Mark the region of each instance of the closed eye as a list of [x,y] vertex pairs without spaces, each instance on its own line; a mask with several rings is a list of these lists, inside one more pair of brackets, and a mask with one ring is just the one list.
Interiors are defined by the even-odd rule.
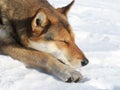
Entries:
[[70,43],[64,40],[53,40],[55,41],[62,42],[66,44],[66,45],[70,45],[68,44]]
[[64,40],[64,43],[68,45],[70,44],[68,42]]

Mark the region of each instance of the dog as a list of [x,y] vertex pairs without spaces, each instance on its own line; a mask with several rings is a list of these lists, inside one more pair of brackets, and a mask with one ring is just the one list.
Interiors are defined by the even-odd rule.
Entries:
[[11,56],[11,57],[20,61],[28,65],[39,68],[43,70],[48,73],[50,73],[57,77],[59,79],[65,82],[77,82],[81,80],[82,79],[82,75],[78,71],[74,70],[79,67],[87,65],[89,61],[88,60],[82,51],[79,49],[75,43],[74,34],[70,25],[67,18],[67,15],[70,9],[75,1],[74,0],[68,5],[64,7],[59,8],[55,8],[51,5],[49,3],[47,0],[0,0],[0,50],[3,54]]

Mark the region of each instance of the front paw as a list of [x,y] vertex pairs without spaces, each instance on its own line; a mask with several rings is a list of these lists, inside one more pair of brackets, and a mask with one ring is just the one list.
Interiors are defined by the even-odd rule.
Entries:
[[68,67],[65,68],[58,73],[57,77],[63,81],[66,82],[79,82],[82,78],[82,74],[81,76],[80,72],[77,71],[72,68]]

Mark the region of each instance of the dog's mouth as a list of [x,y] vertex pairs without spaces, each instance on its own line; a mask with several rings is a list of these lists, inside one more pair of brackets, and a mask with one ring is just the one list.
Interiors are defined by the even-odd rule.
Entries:
[[65,64],[63,61],[57,58],[60,63],[61,61],[61,63]]
[[66,63],[62,61],[62,60],[57,58],[59,62],[65,65],[67,65],[71,67],[72,68],[77,68],[75,67],[69,63]]

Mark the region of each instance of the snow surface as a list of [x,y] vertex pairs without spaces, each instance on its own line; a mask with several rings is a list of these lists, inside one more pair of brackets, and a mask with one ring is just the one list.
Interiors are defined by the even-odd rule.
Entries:
[[[7,56],[0,55],[0,90],[120,90],[120,0],[76,0],[76,1],[68,16],[76,36],[76,42],[79,47],[83,50],[90,61],[89,65],[78,70],[83,74],[84,78],[84,79],[78,83],[65,83],[60,81],[56,79],[52,76],[38,71],[34,69],[30,69],[25,67],[25,65],[20,62],[16,60],[13,60],[11,57]],[[70,0],[49,0],[49,1],[52,5],[56,7],[60,7],[66,5],[72,1]]]

